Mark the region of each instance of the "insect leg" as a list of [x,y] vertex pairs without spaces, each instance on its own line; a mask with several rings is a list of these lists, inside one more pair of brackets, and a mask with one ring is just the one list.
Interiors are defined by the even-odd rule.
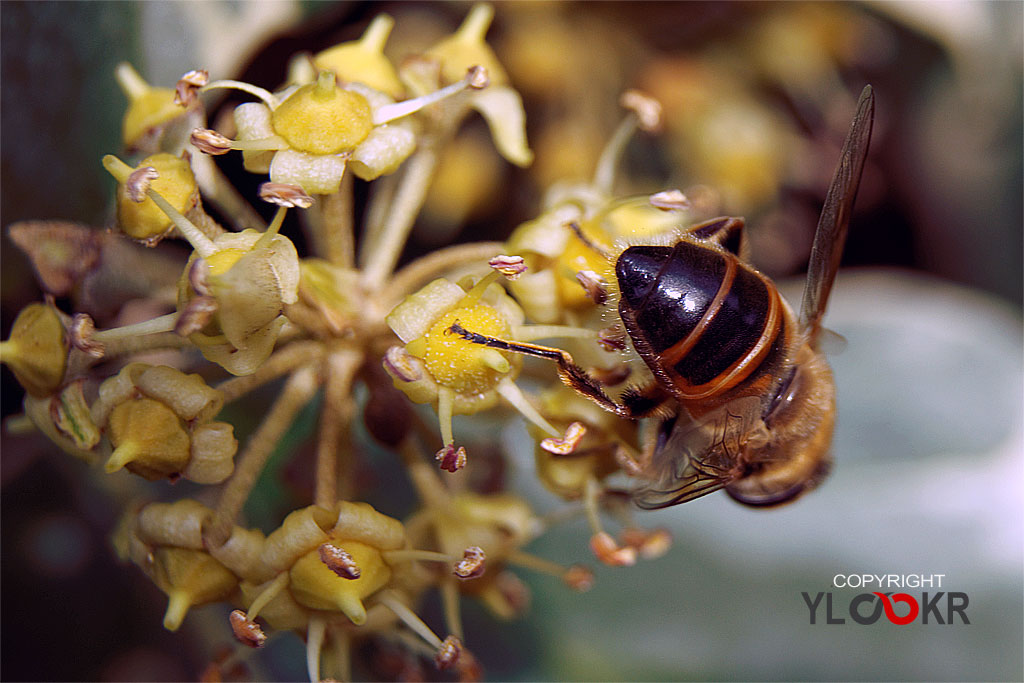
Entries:
[[497,349],[552,360],[557,364],[559,376],[564,383],[607,410],[623,417],[632,418],[636,417],[632,412],[629,406],[617,403],[606,394],[598,382],[594,379],[582,368],[576,364],[569,353],[560,349],[521,342],[509,341],[472,332],[455,322],[450,326],[449,331],[456,334],[473,343]]

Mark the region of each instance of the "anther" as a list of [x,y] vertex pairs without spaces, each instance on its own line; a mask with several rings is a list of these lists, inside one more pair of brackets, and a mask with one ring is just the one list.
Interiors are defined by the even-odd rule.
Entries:
[[454,574],[462,579],[470,579],[479,577],[484,573],[486,556],[483,550],[479,547],[475,546],[471,546],[464,550],[463,558],[455,565]]
[[587,297],[597,305],[603,305],[607,300],[607,286],[605,281],[599,274],[592,270],[581,270],[576,273],[576,278],[584,290]]
[[573,590],[579,592],[588,592],[594,585],[595,581],[593,571],[587,567],[582,565],[573,565],[564,572],[562,579],[565,584]]
[[572,422],[567,428],[563,437],[557,438],[546,438],[541,441],[541,448],[551,453],[558,455],[564,455],[572,453],[576,448],[586,432],[586,427],[580,422]]
[[656,208],[668,211],[673,210],[684,210],[692,207],[692,203],[688,197],[679,189],[673,189],[659,192],[649,196],[649,203]]
[[141,203],[147,199],[147,194],[150,188],[152,181],[158,178],[159,174],[156,169],[150,166],[146,166],[133,171],[128,177],[125,186],[127,192],[132,201],[137,203]]
[[190,138],[190,143],[206,155],[220,155],[225,154],[232,150],[232,140],[214,130],[210,129],[197,128],[192,131]]
[[105,351],[105,345],[92,339],[95,329],[94,320],[88,315],[83,313],[74,314],[69,331],[69,341],[73,347],[95,358],[103,358]]
[[389,348],[384,356],[382,364],[394,377],[406,382],[412,382],[421,379],[422,374],[418,368],[413,365],[411,360],[413,357],[403,347],[395,345]]
[[636,563],[637,555],[636,548],[629,546],[620,546],[609,533],[601,531],[593,535],[590,542],[591,548],[597,558],[606,565],[613,566],[631,566]]
[[209,81],[209,73],[205,70],[190,70],[181,77],[176,85],[174,100],[174,104],[184,107],[191,106],[197,99],[197,93],[199,89],[206,85]]
[[515,280],[528,269],[522,256],[499,255],[489,260],[490,267],[499,272],[509,280]]
[[460,446],[456,449],[454,443],[450,443],[436,453],[435,458],[439,463],[440,468],[453,473],[465,467],[467,460],[467,454],[465,448]]
[[207,295],[201,295],[191,299],[182,310],[174,326],[174,332],[180,336],[186,337],[201,330],[208,325],[213,318],[219,307],[215,298]]
[[266,636],[262,629],[255,621],[249,620],[246,614],[241,610],[236,609],[230,613],[229,619],[233,633],[237,640],[244,644],[254,648],[259,648],[266,642]]
[[661,129],[662,111],[662,106],[656,99],[638,90],[631,89],[624,92],[620,98],[620,105],[636,114],[640,128],[646,132],[656,132]]
[[351,580],[358,579],[361,575],[361,571],[350,554],[342,548],[330,543],[325,543],[320,545],[318,551],[321,562],[337,575],[342,578]]
[[447,636],[438,649],[434,659],[436,665],[439,670],[447,670],[456,664],[463,650],[463,646],[460,640],[453,635]]
[[603,348],[608,351],[621,351],[626,349],[626,335],[621,326],[616,324],[608,327],[602,328],[598,333],[597,343]]
[[272,182],[267,182],[260,185],[259,190],[260,198],[270,203],[289,208],[309,208],[314,202],[313,197],[307,193],[300,186],[291,184]]

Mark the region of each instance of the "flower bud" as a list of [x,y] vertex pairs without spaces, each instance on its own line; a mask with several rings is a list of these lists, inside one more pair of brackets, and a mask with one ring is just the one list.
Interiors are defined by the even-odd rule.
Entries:
[[[157,177],[151,180],[149,187],[161,195],[181,214],[186,214],[197,204],[198,198],[196,180],[188,161],[169,153],[159,153],[143,159],[135,168],[139,169],[150,168],[155,169]],[[172,220],[147,196],[141,202],[132,198],[129,183],[122,183],[118,185],[117,196],[118,224],[123,232],[134,239],[143,240],[159,239],[173,228]]]
[[209,387],[198,375],[186,375],[175,369],[163,366],[155,367],[132,362],[117,375],[106,380],[99,388],[99,396],[92,408],[93,421],[106,429],[114,450],[106,464],[106,471],[112,472],[125,468],[147,479],[182,476],[199,483],[219,483],[230,475],[237,446],[231,424],[211,421],[223,404],[221,393]]
[[16,318],[9,338],[0,344],[0,360],[8,365],[18,381],[29,395],[41,398],[49,395],[58,389],[65,374],[69,347],[64,328],[56,309],[49,305],[34,302],[25,307]]

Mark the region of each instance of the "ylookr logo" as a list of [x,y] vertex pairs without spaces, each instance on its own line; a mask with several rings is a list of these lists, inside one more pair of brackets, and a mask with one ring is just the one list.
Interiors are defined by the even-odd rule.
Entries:
[[[835,600],[833,592],[819,592],[814,596],[807,592],[800,593],[809,610],[810,624],[842,625],[847,623],[847,615],[852,622],[863,625],[870,625],[879,621],[883,615],[888,622],[898,625],[907,625],[919,620],[921,624],[937,624],[952,625],[957,615],[961,624],[970,624],[966,611],[970,600],[965,592],[927,591],[915,594],[879,590],[859,593],[846,601],[846,610],[841,606],[845,599],[841,597]],[[833,588],[941,588],[944,575],[900,574],[875,575],[871,574],[837,574],[833,579]]]

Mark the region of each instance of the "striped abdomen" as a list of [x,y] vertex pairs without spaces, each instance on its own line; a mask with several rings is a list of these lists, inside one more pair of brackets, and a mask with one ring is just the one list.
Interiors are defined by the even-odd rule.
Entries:
[[743,263],[734,254],[713,246],[683,240],[672,246],[636,246],[626,249],[617,259],[616,270],[620,293],[619,313],[638,351],[654,373],[679,400],[707,399],[733,389],[778,350],[776,342],[784,323],[784,306],[775,287],[767,278]]

